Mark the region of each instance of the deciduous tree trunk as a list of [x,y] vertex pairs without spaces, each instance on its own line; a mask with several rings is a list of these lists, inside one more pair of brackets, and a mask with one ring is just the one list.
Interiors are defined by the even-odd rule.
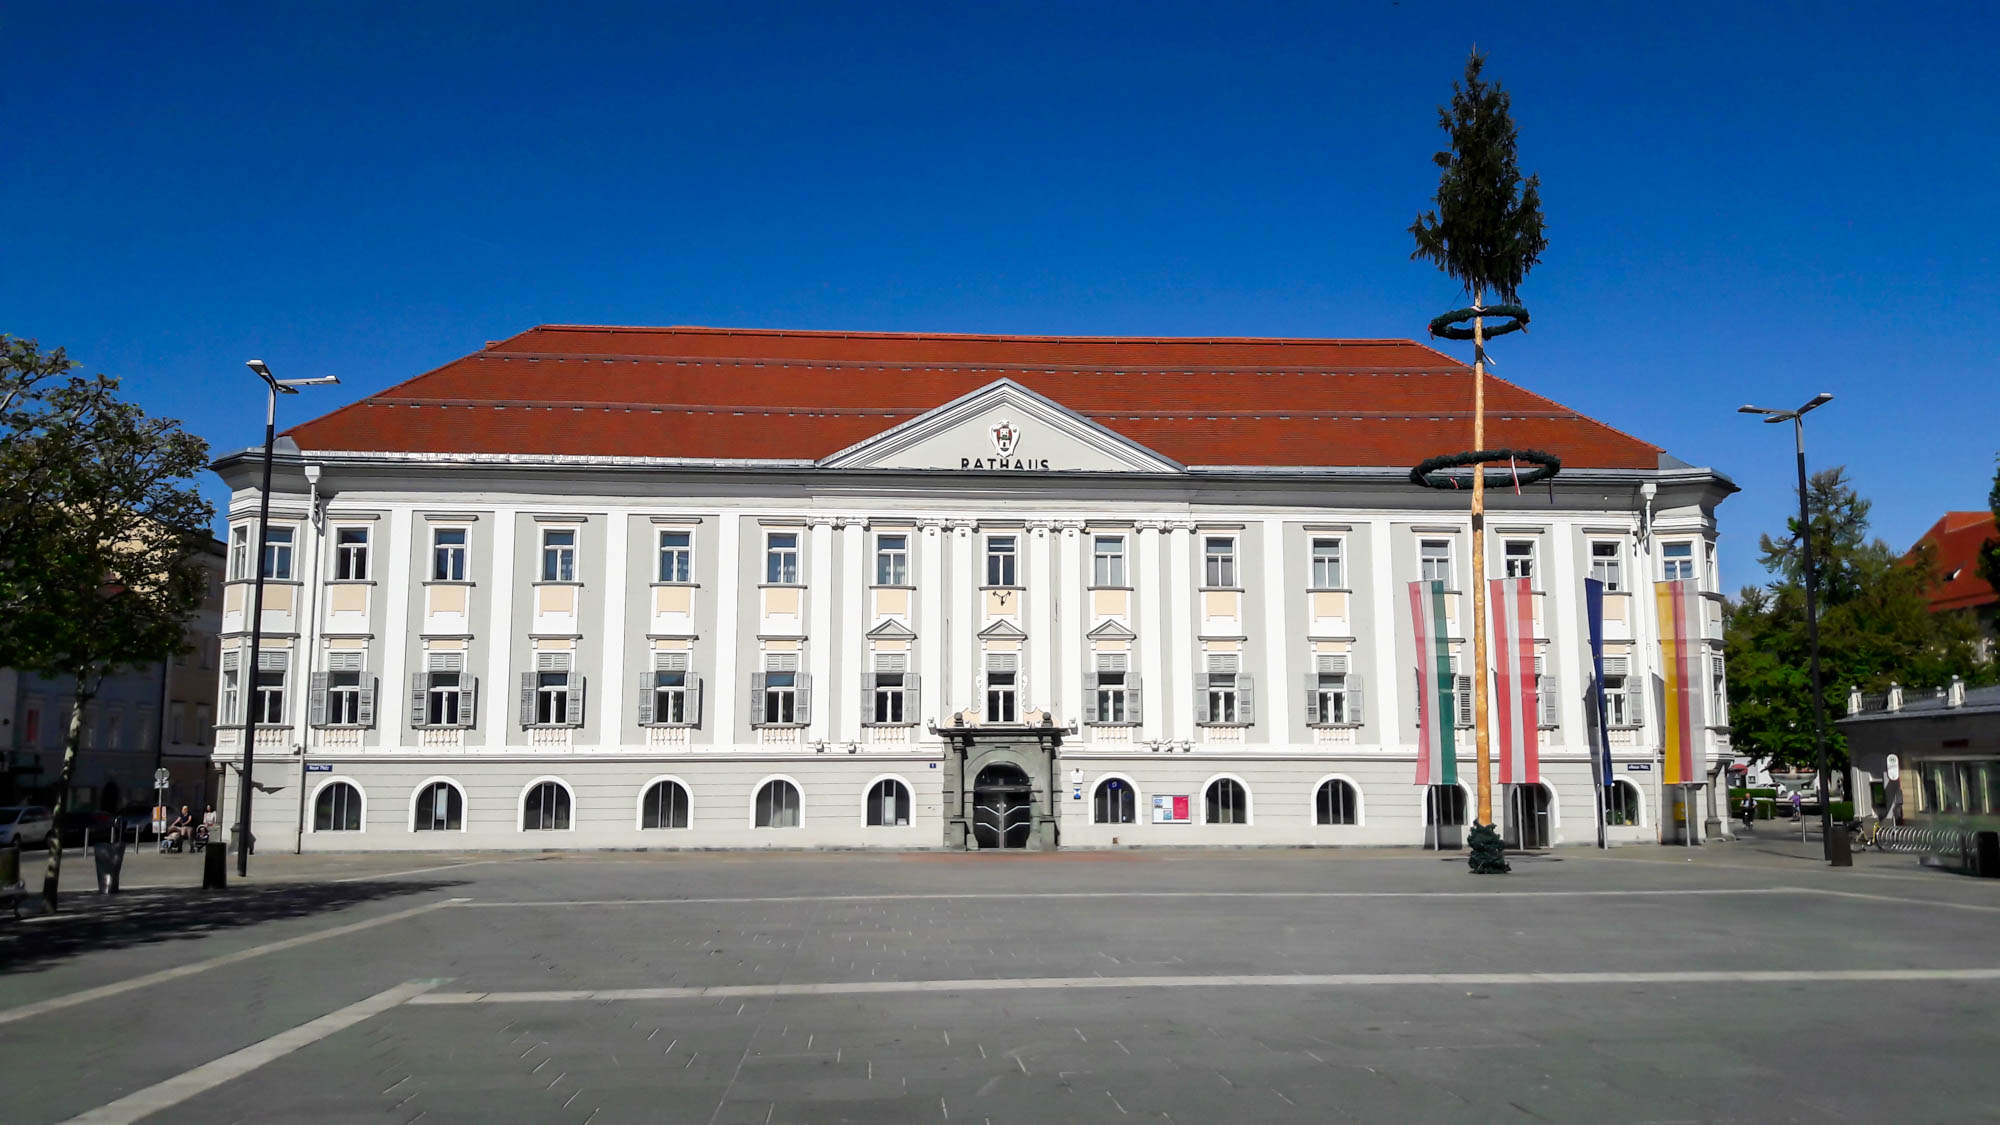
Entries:
[[57,909],[62,853],[61,824],[67,805],[79,749],[84,712],[94,695],[88,674],[78,674],[74,681],[71,713],[64,740],[64,757],[52,806],[54,824],[48,837],[47,850],[48,858],[42,895],[47,912],[54,913]]

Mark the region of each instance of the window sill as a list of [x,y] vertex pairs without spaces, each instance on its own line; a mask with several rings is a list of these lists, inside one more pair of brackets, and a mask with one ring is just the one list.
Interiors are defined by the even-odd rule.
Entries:
[[1353,594],[1352,588],[1343,586],[1335,587],[1307,586],[1307,592],[1312,593],[1340,593]]
[[372,579],[338,578],[330,578],[325,581],[326,586],[369,586],[376,585],[377,581]]
[[533,581],[531,585],[539,587],[583,587],[586,583],[580,580],[559,580],[543,579]]
[[655,722],[653,723],[642,723],[638,725],[644,729],[684,729],[691,730],[700,729],[700,723],[665,723]]
[[374,730],[373,724],[363,724],[355,723],[349,724],[326,723],[322,724],[309,724],[310,729],[319,730]]
[[469,730],[476,729],[473,724],[441,724],[420,723],[412,725],[412,729],[421,731],[436,730]]
[[423,586],[455,586],[472,587],[476,585],[476,581],[459,579],[431,579],[423,582]]
[[778,729],[783,730],[804,729],[811,724],[804,722],[781,723],[753,722],[751,725],[752,729]]
[[567,729],[572,730],[581,729],[584,724],[580,722],[572,723],[535,723],[523,724],[522,730],[562,730]]
[[757,584],[759,589],[805,589],[807,584],[798,582],[765,582]]
[[864,721],[861,725],[865,728],[915,728],[922,724],[917,721],[883,722],[869,721]]
[[1305,724],[1310,729],[1347,730],[1361,730],[1366,724],[1361,722],[1337,722],[1333,723],[1311,723]]
[[654,581],[649,584],[655,588],[699,588],[701,583],[693,581]]
[[1092,592],[1102,591],[1123,592],[1133,592],[1135,587],[1128,585],[1122,585],[1115,584],[1111,585],[1092,585],[1087,588]]
[[1255,722],[1231,721],[1209,721],[1197,720],[1196,726],[1203,727],[1247,729],[1254,726]]
[[914,584],[882,583],[870,584],[870,590],[894,590],[915,591],[917,588]]
[[1003,584],[999,585],[983,585],[978,588],[983,591],[1008,592],[1025,592],[1025,587],[1020,585]]
[[1096,728],[1138,728],[1144,724],[1140,721],[1085,721],[1084,726]]
[[[281,585],[302,586],[304,582],[300,579],[272,577],[268,577],[264,579],[264,586]],[[229,580],[228,585],[254,586],[257,580],[252,577]]]

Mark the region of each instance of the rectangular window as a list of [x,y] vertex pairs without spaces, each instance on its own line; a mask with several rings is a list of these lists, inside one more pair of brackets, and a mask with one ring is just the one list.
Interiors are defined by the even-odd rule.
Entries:
[[987,554],[986,585],[994,587],[1012,587],[1017,585],[1016,561],[1016,539],[1011,536],[993,536],[987,538]]
[[1693,544],[1687,541],[1662,543],[1663,578],[1668,581],[1690,579],[1695,578]]
[[684,670],[656,670],[654,674],[654,723],[669,725],[684,725],[688,722],[687,689],[688,673]]
[[1347,675],[1343,672],[1320,671],[1316,677],[1316,697],[1317,714],[1321,723],[1339,725],[1348,723],[1348,702]]
[[241,722],[241,704],[240,673],[236,667],[225,668],[222,674],[222,722],[233,725]]
[[294,529],[287,527],[271,527],[266,530],[262,562],[265,579],[290,580],[292,576],[292,554],[294,538]]
[[1099,653],[1096,659],[1096,708],[1095,721],[1114,724],[1132,722],[1128,696],[1129,653]]
[[1227,537],[1206,537],[1204,546],[1205,560],[1204,580],[1207,587],[1216,588],[1233,588],[1237,586],[1235,540]]
[[336,529],[336,554],[334,579],[339,580],[366,580],[369,576],[369,548],[370,530],[365,527],[343,527]]
[[984,717],[987,722],[1012,723],[1017,721],[1018,671],[1018,656],[1008,653],[995,653],[987,656],[986,689],[986,708]]
[[196,704],[195,732],[198,743],[204,745],[212,744],[214,739],[214,725],[212,713],[209,706],[205,704]]
[[1453,589],[1451,540],[1443,539],[1428,539],[1420,541],[1420,580],[1443,583],[1446,589]]
[[1728,723],[1727,714],[1728,702],[1727,698],[1724,657],[1711,654],[1710,663],[1712,681],[1710,723],[1714,725],[1724,725]]
[[1205,701],[1205,721],[1212,723],[1234,723],[1238,721],[1239,702],[1237,686],[1239,659],[1236,654],[1210,654],[1207,658]]
[[1606,541],[1592,541],[1591,546],[1591,577],[1603,584],[1606,591],[1615,592],[1622,589],[1622,572],[1621,549],[1619,543]]
[[249,579],[248,546],[249,528],[240,524],[231,529],[228,575],[231,580]]
[[767,658],[767,669],[761,678],[763,697],[761,710],[763,723],[769,725],[795,725],[798,721],[798,656],[794,654],[773,654]]
[[1337,538],[1314,538],[1312,542],[1311,565],[1311,582],[1314,589],[1331,590],[1344,588],[1343,561],[1343,541]]
[[901,724],[911,721],[913,710],[908,695],[907,655],[900,653],[882,653],[875,656],[870,713],[875,724]]
[[540,671],[535,674],[535,723],[539,725],[558,726],[569,725],[571,721],[571,673],[567,671]]
[[798,534],[789,532],[773,532],[767,536],[767,559],[766,582],[770,584],[797,584],[799,571],[798,562]]
[[908,584],[908,537],[901,534],[877,536],[876,584],[886,586],[902,586]]
[[576,531],[572,529],[544,529],[542,533],[542,582],[576,582]]
[[[186,740],[186,704],[179,702],[170,703],[169,714],[169,743],[176,745],[183,744]],[[24,745],[34,745],[35,739],[33,733],[26,733]],[[30,712],[28,717],[32,720],[39,718],[38,713]]]
[[356,726],[361,724],[361,672],[354,670],[335,670],[328,673],[326,723],[333,726]]
[[438,528],[433,530],[433,558],[432,581],[466,581],[468,533],[466,528]]
[[260,725],[280,725],[284,723],[284,700],[286,672],[282,669],[260,669],[255,676],[256,691],[255,710],[253,722]]
[[659,581],[665,583],[688,583],[692,581],[692,533],[684,530],[662,530],[659,534]]
[[463,725],[462,704],[462,673],[458,671],[433,671],[427,674],[425,689],[425,721],[427,726],[452,727]]
[[1094,542],[1093,585],[1099,587],[1124,587],[1126,583],[1125,554],[1125,539],[1119,536],[1096,536]]
[[1531,540],[1507,540],[1503,546],[1503,561],[1505,577],[1512,579],[1517,578],[1533,578],[1535,561],[1535,543]]

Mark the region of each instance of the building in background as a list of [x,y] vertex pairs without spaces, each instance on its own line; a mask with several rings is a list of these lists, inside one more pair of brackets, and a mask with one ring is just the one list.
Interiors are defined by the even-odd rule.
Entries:
[[[212,577],[204,603],[187,627],[188,652],[165,663],[120,671],[106,678],[84,716],[79,757],[72,781],[70,808],[115,811],[130,804],[153,804],[155,770],[166,767],[171,776],[168,800],[198,806],[212,800],[216,788],[211,778],[222,600],[223,543],[209,539],[202,556]],[[62,765],[64,736],[70,719],[71,684],[12,669],[0,670],[0,744],[6,747],[6,770],[0,777],[0,804],[26,802],[52,804]]]
[[1986,541],[2000,537],[2000,525],[1990,511],[1948,511],[1918,540],[1917,547],[1931,545],[1940,582],[1928,595],[1932,612],[1960,614],[1972,618],[1980,631],[1979,654],[1982,660],[1993,659],[1995,642],[2000,639],[2000,623],[1996,623],[1996,611],[2000,611],[2000,595],[1979,570],[1980,551]]
[[[216,760],[256,754],[256,837],[320,849],[775,846],[1004,847],[1454,842],[1471,804],[1470,527],[1465,495],[1413,487],[1411,465],[1469,442],[1472,372],[1458,360],[1408,340],[1054,338],[551,326],[530,330],[290,431],[281,444],[266,544],[253,549],[261,449],[225,456],[215,466],[231,489]],[[1714,508],[1735,489],[1726,479],[1501,379],[1488,381],[1490,445],[1553,451],[1565,464],[1553,485],[1489,491],[1486,574],[1533,580],[1542,782],[1496,800],[1510,839],[1532,844],[1594,840],[1583,579],[1606,582],[1613,839],[1647,842],[1679,830],[1660,790],[1660,661],[1653,582],[1681,578],[1699,584],[1703,679],[1690,702],[1711,761],[1727,743]],[[1461,668],[1446,721],[1462,729],[1462,787],[1431,794],[1415,786],[1418,681],[1408,585],[1437,579],[1448,589],[1444,640]],[[257,565],[267,575],[261,660],[249,668],[246,608]]]

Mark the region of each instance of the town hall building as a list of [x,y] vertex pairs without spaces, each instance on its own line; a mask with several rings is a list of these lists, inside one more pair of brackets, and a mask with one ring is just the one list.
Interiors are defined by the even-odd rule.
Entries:
[[[790,847],[984,848],[1457,843],[1470,810],[1471,738],[1463,739],[1462,789],[1415,786],[1418,673],[1408,583],[1442,581],[1456,683],[1449,721],[1472,725],[1470,526],[1466,493],[1413,486],[1413,464],[1470,446],[1472,375],[1467,364],[1411,340],[1089,338],[539,326],[288,431],[279,449],[268,533],[255,550],[261,448],[216,463],[231,491],[216,758],[225,765],[255,754],[255,836],[264,850]],[[1608,796],[1615,842],[1671,839],[1679,816],[1658,784],[1660,659],[1653,582],[1693,578],[1705,596],[1701,741],[1727,760],[1715,506],[1736,489],[1728,480],[1514,384],[1488,377],[1488,445],[1553,452],[1563,469],[1551,484],[1488,490],[1485,574],[1531,578],[1542,783],[1495,799],[1508,839],[1533,846],[1595,841],[1591,731],[1602,722],[1618,776]],[[1591,705],[1583,580],[1605,582],[1606,706]],[[251,582],[266,573],[261,658],[249,668]]]

